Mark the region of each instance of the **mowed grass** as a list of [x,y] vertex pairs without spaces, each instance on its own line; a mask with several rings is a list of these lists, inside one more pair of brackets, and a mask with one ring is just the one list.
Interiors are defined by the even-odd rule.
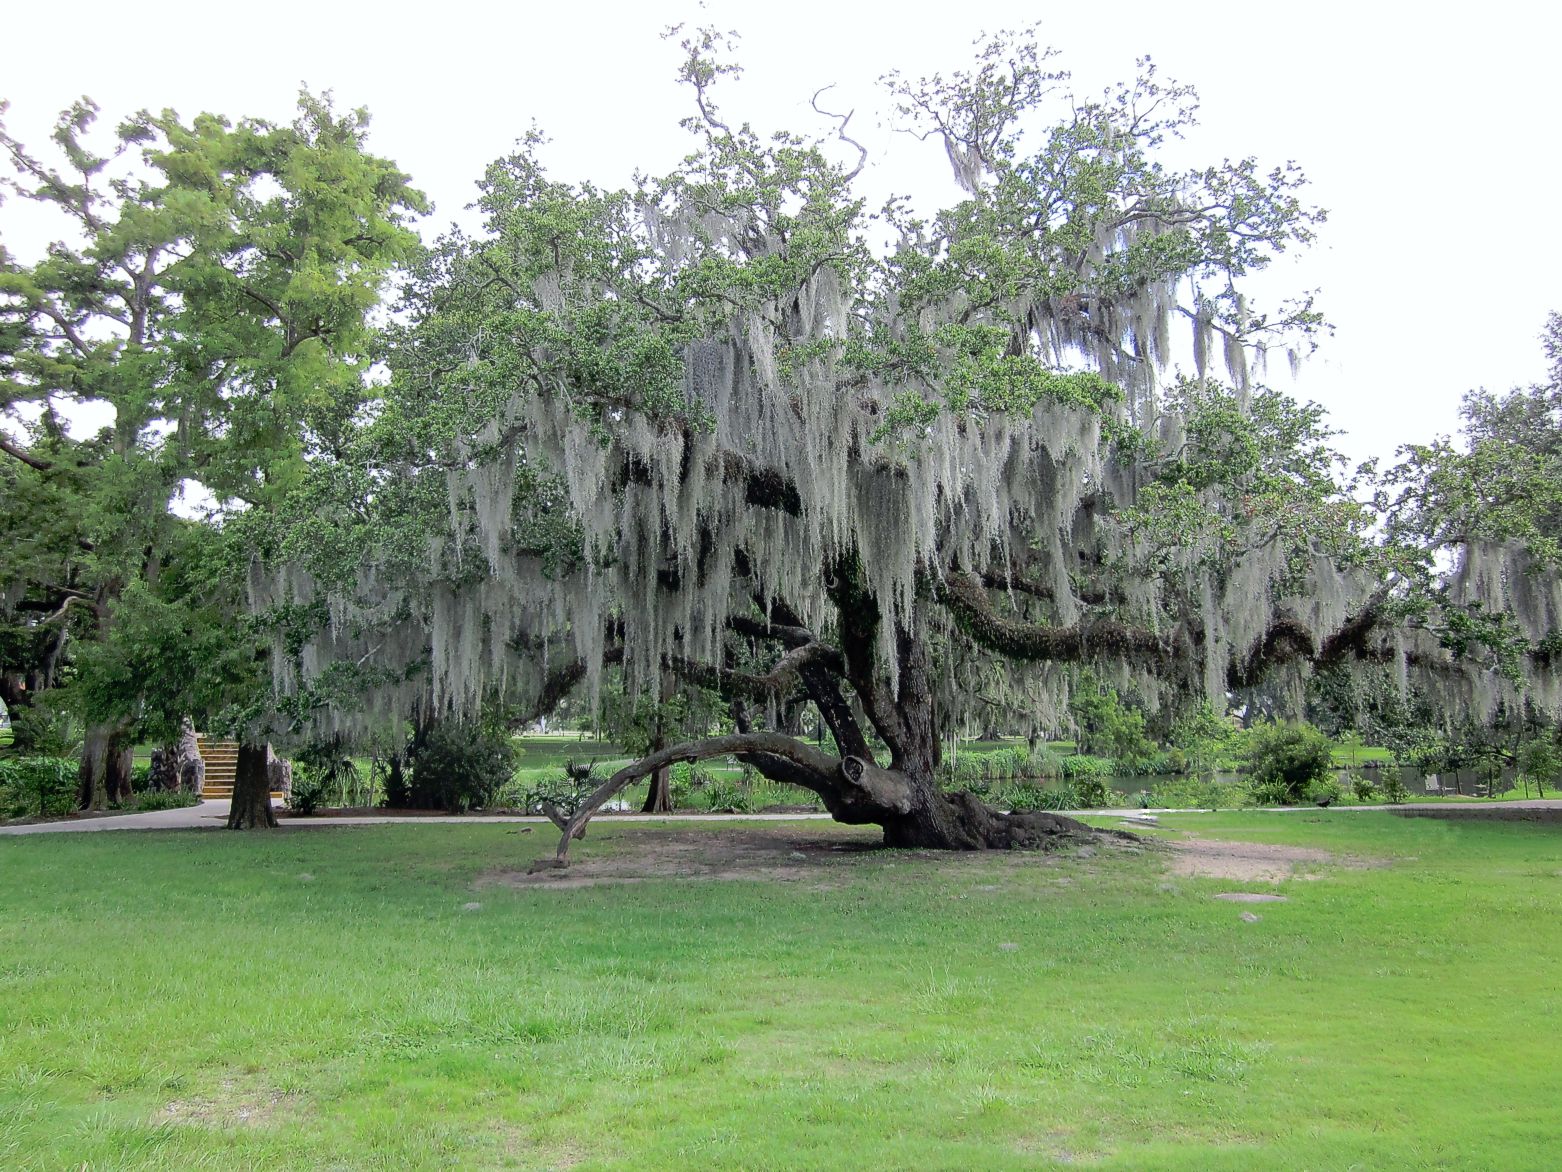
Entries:
[[[553,834],[499,825],[38,836],[0,839],[0,1166],[7,1169],[836,1168],[1556,1168],[1562,1151],[1562,834],[1556,826],[1469,824],[1325,811],[1166,818],[1203,836],[1307,845],[1386,864],[1284,884],[1289,902],[1246,906],[1211,898],[1254,883],[1169,877],[1161,853],[941,858],[843,851],[793,881],[675,879],[552,891],[478,882],[554,847]],[[661,826],[596,826],[580,857],[630,851]],[[794,827],[799,840],[844,833],[810,822]],[[681,833],[734,833],[729,823]]]

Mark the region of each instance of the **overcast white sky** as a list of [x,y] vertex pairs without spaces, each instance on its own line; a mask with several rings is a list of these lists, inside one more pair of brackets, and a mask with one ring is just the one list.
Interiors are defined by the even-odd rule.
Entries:
[[[1537,338],[1547,311],[1561,307],[1562,235],[1546,228],[1562,182],[1555,56],[1562,19],[1549,4],[1148,3],[1045,5],[1004,1],[927,5],[792,0],[786,4],[694,3],[441,4],[155,2],[132,5],[87,0],[63,7],[11,5],[3,20],[8,46],[0,86],[12,132],[41,145],[57,110],[82,93],[97,99],[109,119],[142,107],[288,120],[301,81],[374,112],[373,149],[396,160],[439,205],[429,232],[461,214],[480,172],[535,120],[556,140],[546,155],[557,177],[621,184],[633,169],[667,170],[683,152],[687,94],[671,82],[678,55],[657,33],[681,19],[739,29],[746,75],[722,105],[761,128],[811,129],[808,95],[834,81],[882,171],[875,190],[951,192],[939,153],[874,126],[882,98],[873,81],[892,67],[913,75],[961,66],[974,35],[1038,19],[1083,93],[1130,74],[1135,56],[1153,55],[1164,75],[1199,86],[1203,124],[1179,150],[1182,163],[1246,154],[1304,165],[1330,218],[1310,256],[1278,265],[1268,284],[1283,292],[1321,287],[1321,305],[1338,327],[1296,381],[1272,367],[1274,384],[1327,405],[1353,456],[1389,455],[1397,444],[1454,428],[1459,395],[1475,385],[1498,389],[1539,379],[1544,367]],[[16,252],[32,252],[36,229],[14,199],[0,208],[0,235]]]

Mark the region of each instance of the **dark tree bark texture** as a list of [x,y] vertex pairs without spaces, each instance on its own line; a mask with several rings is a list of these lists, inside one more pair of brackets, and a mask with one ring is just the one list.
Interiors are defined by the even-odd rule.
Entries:
[[270,765],[271,752],[268,744],[245,741],[240,746],[227,829],[275,828],[277,823],[270,799],[271,770]]
[[673,809],[670,788],[670,767],[665,767],[655,771],[651,776],[646,799],[641,808],[641,813],[670,813]]

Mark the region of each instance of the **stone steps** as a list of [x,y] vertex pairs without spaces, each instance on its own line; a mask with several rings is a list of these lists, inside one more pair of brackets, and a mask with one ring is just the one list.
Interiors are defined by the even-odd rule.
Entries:
[[[231,800],[236,778],[239,743],[235,741],[219,741],[197,734],[197,750],[205,762],[206,768],[201,798],[213,800]],[[273,791],[270,796],[275,801],[283,800],[285,796],[282,792]]]

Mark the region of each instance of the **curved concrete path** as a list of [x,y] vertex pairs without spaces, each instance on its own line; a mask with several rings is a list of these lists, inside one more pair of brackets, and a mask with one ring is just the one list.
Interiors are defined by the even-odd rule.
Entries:
[[[47,833],[132,830],[220,829],[225,826],[230,804],[228,800],[206,800],[197,806],[161,811],[71,819],[23,825],[0,826],[0,836]],[[1381,811],[1449,817],[1499,817],[1511,810],[1510,818],[1527,810],[1557,811],[1554,817],[1562,820],[1562,799],[1532,799],[1511,801],[1455,803],[1406,803],[1398,805],[1344,805],[1333,808],[1344,811]],[[547,818],[539,816],[504,815],[432,815],[403,816],[369,815],[306,817],[283,816],[279,824],[287,828],[381,825],[520,823],[549,825]],[[770,821],[830,820],[830,814],[821,812],[774,814],[693,814],[653,815],[633,813],[611,813],[599,815],[599,823]],[[1207,813],[1202,809],[1124,809],[1069,811],[1074,816],[1123,817],[1147,814]],[[1314,806],[1267,807],[1265,812],[1288,813],[1316,810]]]

